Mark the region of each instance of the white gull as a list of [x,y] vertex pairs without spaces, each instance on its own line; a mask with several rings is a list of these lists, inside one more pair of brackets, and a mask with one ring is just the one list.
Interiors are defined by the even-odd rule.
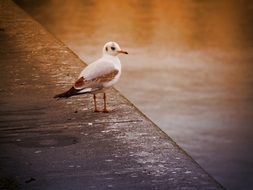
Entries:
[[104,105],[103,112],[108,112],[106,104],[106,95],[105,90],[110,87],[111,87],[119,80],[121,73],[121,63],[118,57],[119,53],[128,54],[127,52],[122,50],[119,45],[115,42],[107,42],[103,48],[103,56],[99,59],[92,63],[87,66],[80,74],[77,81],[74,84],[69,90],[63,93],[54,96],[54,98],[68,98],[72,96],[89,93],[93,94],[94,104],[94,112],[99,112],[98,108],[97,110],[96,95],[98,93],[103,93]]

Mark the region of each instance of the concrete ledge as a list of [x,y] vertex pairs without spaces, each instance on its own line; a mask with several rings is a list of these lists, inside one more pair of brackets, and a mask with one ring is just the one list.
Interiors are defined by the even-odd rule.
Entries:
[[57,40],[35,21],[12,2],[7,0],[1,0],[0,5],[0,43],[1,77],[0,92],[1,96],[0,105],[0,189],[39,189],[43,190],[70,189],[166,189],[223,189],[220,185],[215,181],[165,134],[118,92],[112,88],[109,94],[109,106],[115,110],[108,114],[98,113],[92,113],[92,97],[88,95],[76,97],[61,101],[52,100],[53,95],[69,87],[81,71],[85,64],[63,44]]

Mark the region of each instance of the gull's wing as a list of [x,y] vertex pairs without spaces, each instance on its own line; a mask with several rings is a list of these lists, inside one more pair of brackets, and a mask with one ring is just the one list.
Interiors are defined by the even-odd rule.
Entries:
[[119,72],[119,70],[117,70],[112,62],[107,61],[100,59],[99,60],[89,65],[83,70],[79,76],[79,79],[75,82],[74,87],[75,89],[80,90],[87,88],[90,88],[91,90],[94,88],[102,88],[103,84],[103,83],[108,82],[115,78],[115,77]]

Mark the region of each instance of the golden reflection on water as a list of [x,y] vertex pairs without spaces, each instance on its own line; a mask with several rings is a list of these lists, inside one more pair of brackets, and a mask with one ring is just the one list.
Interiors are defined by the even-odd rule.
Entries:
[[32,7],[31,12],[35,15],[37,10],[43,9],[43,13],[37,15],[38,19],[42,19],[44,24],[53,32],[60,36],[64,36],[64,41],[68,40],[72,42],[73,40],[90,41],[99,43],[101,40],[108,41],[108,39],[113,39],[121,41],[126,41],[130,44],[134,44],[137,46],[142,46],[156,44],[161,44],[170,50],[176,48],[189,48],[194,49],[215,47],[230,48],[234,46],[239,46],[244,43],[243,36],[243,29],[246,26],[241,27],[239,22],[243,22],[245,15],[243,15],[244,10],[243,6],[236,1],[203,1],[165,1],[161,0],[141,1],[122,1],[124,0],[114,1],[107,0],[101,1],[79,1],[81,0],[67,1],[52,0],[41,3],[39,7]]
[[15,0],[49,30],[64,42],[84,60],[90,62],[101,56],[101,48],[106,41],[113,40],[118,42],[124,49],[128,50],[130,54],[121,58],[123,65],[123,76],[117,88],[122,92],[153,120],[208,171],[225,186],[232,189],[246,189],[253,186],[250,177],[253,173],[246,168],[252,167],[253,154],[251,150],[253,143],[252,129],[253,117],[253,74],[253,54],[252,50],[253,40],[253,3],[247,0],[241,1],[211,0],[207,1],[189,0],[170,1],[156,0],[119,0],[115,1],[107,0],[85,0],[62,1],[58,0],[37,1],[33,0]]

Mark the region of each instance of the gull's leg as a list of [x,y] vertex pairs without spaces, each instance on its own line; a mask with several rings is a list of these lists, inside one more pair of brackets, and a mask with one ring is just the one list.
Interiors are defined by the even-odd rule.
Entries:
[[110,111],[107,110],[106,103],[107,105],[106,98],[106,93],[103,93],[104,105],[103,113],[104,111],[104,113],[108,113]]
[[94,112],[99,112],[99,110],[97,108],[96,98],[96,94],[93,94],[94,106]]

